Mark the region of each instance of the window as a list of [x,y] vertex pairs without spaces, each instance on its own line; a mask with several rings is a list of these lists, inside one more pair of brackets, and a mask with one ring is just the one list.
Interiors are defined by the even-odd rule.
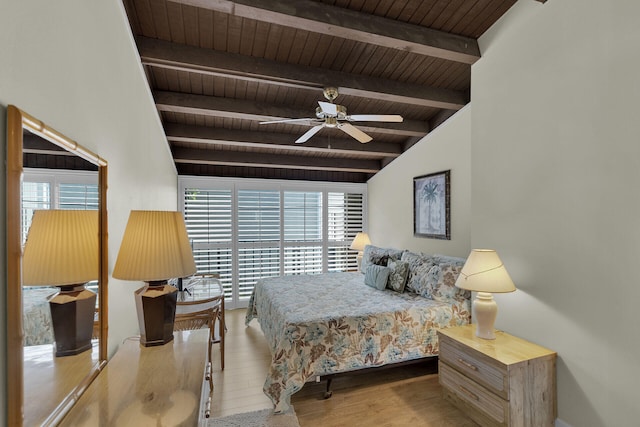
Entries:
[[238,262],[237,285],[237,298],[243,300],[250,298],[254,283],[261,277],[276,276],[280,274],[280,219],[281,215],[280,194],[279,190],[261,190],[239,189],[237,193],[237,216],[238,238],[237,258]]
[[58,209],[98,210],[98,188],[97,184],[67,183],[60,183],[58,187],[59,194],[58,201]]
[[[98,210],[98,172],[61,170],[44,170],[25,168],[22,185],[22,210],[21,214],[22,234],[23,245],[26,240],[34,211],[46,209],[71,209]],[[92,281],[86,287],[94,292],[97,292],[97,281]]]
[[322,232],[323,228],[322,219],[322,192],[284,191],[284,214],[283,218],[284,240],[283,266],[285,275],[298,274],[314,274],[322,272],[323,249],[322,244]]
[[365,226],[366,185],[354,184],[315,183],[240,179],[234,180],[207,178],[180,177],[181,208],[184,212],[187,229],[193,248],[199,273],[219,273],[231,308],[246,306],[257,280],[264,277],[295,274],[313,274],[331,271],[357,270],[356,252],[349,249],[352,240]]
[[21,222],[22,226],[22,242],[24,246],[31,222],[31,219],[35,210],[51,209],[52,198],[51,195],[51,186],[49,182],[32,182],[26,181],[26,176],[22,184]]
[[25,241],[31,222],[34,210],[49,209],[75,209],[98,210],[98,176],[96,172],[60,170],[42,170],[25,168],[22,186],[22,210],[21,217],[23,242]]
[[328,222],[327,220],[329,246],[328,251],[328,271],[357,270],[357,263],[356,258],[349,256],[350,252],[349,246],[357,233],[364,230],[364,197],[362,193],[348,193],[330,192],[328,195]]
[[220,275],[220,279],[227,294],[231,293],[231,280],[233,267],[232,260],[232,239],[233,235],[232,208],[232,191],[227,189],[212,189],[186,188],[181,191],[184,196],[183,207],[187,231],[191,242],[198,273],[216,273]]

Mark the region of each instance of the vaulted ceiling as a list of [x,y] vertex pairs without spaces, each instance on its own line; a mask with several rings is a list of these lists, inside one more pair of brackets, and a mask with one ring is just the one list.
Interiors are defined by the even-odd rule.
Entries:
[[[144,69],[179,174],[216,176],[364,182],[469,102],[471,67],[480,57],[477,39],[514,4],[515,0],[123,0]],[[403,116],[403,122],[341,121],[337,127],[325,126],[303,143],[294,142],[321,121],[311,120],[266,124],[260,122],[286,119],[315,119],[319,100],[328,102],[322,94],[325,87],[336,87],[339,94],[334,102],[345,107],[350,115],[399,115]],[[373,139],[362,144],[350,135],[359,129]]]

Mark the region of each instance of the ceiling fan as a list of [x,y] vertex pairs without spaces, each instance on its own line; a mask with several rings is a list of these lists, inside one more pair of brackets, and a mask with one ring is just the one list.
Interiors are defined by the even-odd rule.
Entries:
[[347,115],[346,107],[333,103],[334,99],[338,97],[338,90],[334,87],[326,87],[323,92],[325,97],[329,102],[318,101],[319,107],[316,108],[316,118],[288,119],[260,122],[260,124],[288,123],[297,122],[307,122],[314,126],[294,142],[299,143],[304,143],[324,127],[337,128],[341,130],[362,143],[366,143],[372,140],[370,136],[348,122],[364,121],[375,122],[402,122],[403,118],[399,115]]

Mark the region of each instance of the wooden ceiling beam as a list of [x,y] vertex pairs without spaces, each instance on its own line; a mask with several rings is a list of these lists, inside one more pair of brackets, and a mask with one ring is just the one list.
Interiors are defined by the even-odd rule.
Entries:
[[267,148],[271,150],[292,151],[298,151],[302,153],[332,153],[371,158],[396,158],[403,152],[398,144],[372,141],[363,145],[352,139],[342,138],[332,138],[329,148],[325,140],[310,140],[303,144],[295,144],[295,136],[280,133],[232,130],[217,128],[169,123],[165,123],[164,128],[168,141],[173,142],[211,144],[217,144],[232,147],[255,148]]
[[476,40],[468,37],[451,34],[445,32],[369,14],[363,13],[310,0],[236,0],[232,1],[222,0],[170,0],[174,2],[222,12],[234,16],[256,20],[298,29],[391,48],[473,65],[480,57],[480,50]]
[[435,129],[447,120],[457,112],[458,111],[452,110],[441,110],[432,117],[429,121],[429,122],[431,129]]
[[172,148],[174,162],[179,163],[236,166],[271,168],[334,171],[368,173],[377,173],[381,168],[381,162],[377,160],[334,158],[321,158],[305,156],[289,156],[273,154],[226,151],[217,151],[177,147]]
[[409,150],[412,146],[416,144],[424,138],[420,137],[410,137],[405,140],[402,146],[403,151],[405,151]]
[[325,86],[337,86],[341,94],[428,107],[459,110],[470,101],[467,92],[432,87],[352,74],[306,66],[286,64],[271,60],[183,45],[145,37],[137,37],[136,40],[142,63],[148,66],[209,75],[234,78],[247,81],[263,82],[288,87],[322,90]]
[[[310,116],[301,114],[301,109],[297,108],[267,104],[251,101],[227,98],[162,91],[154,91],[153,94],[158,110],[168,112],[190,114],[246,120],[262,121],[309,118]],[[365,132],[411,136],[424,136],[430,131],[429,124],[422,121],[406,120],[400,123],[359,122],[353,124]],[[316,124],[308,122],[293,122],[288,124],[308,127]]]

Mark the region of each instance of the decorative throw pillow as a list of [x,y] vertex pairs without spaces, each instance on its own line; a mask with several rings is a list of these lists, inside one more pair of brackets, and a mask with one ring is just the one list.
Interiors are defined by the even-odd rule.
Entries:
[[413,292],[423,296],[427,291],[427,275],[429,271],[434,264],[433,257],[428,255],[406,251],[402,256],[401,260],[409,263],[409,272],[406,284],[405,290]]
[[372,245],[366,245],[363,252],[363,256],[361,266],[361,271],[364,273],[369,265],[375,264],[378,265],[386,266],[388,259],[400,260],[403,252],[404,251],[390,248],[383,248]]
[[454,300],[462,302],[469,299],[471,295],[469,291],[458,288],[454,285],[463,266],[448,264],[440,264],[432,267],[428,275],[428,295],[424,295],[434,300],[444,302],[450,302]]
[[409,271],[409,263],[401,260],[395,261],[392,259],[388,259],[387,266],[390,270],[389,279],[388,277],[387,287],[392,290],[398,292],[403,292],[405,287]]
[[434,255],[433,256],[434,260],[434,264],[450,264],[454,266],[459,266],[461,267],[465,264],[466,260],[465,258],[455,257],[444,255],[436,254]]
[[389,267],[377,265],[370,265],[365,269],[365,274],[364,281],[366,285],[380,290],[384,290],[386,286],[390,271]]

